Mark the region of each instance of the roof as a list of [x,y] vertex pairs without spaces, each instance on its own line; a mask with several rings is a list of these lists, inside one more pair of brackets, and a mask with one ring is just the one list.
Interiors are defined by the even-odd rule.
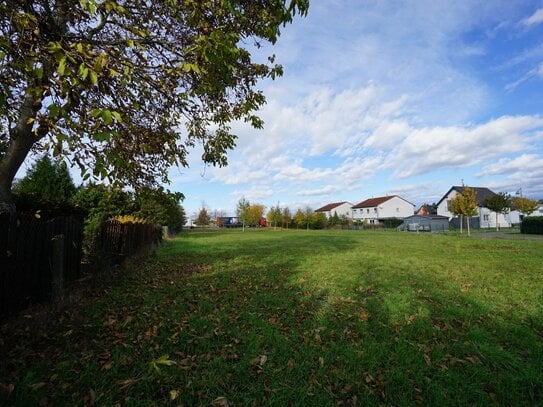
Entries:
[[[495,193],[489,189],[485,187],[468,187],[475,191],[476,199],[478,206],[483,206],[484,202],[487,197],[495,195]],[[442,198],[437,204],[438,205],[450,194],[453,189],[460,194],[464,193],[463,192],[464,188],[463,186],[452,186],[449,190]]]
[[389,196],[379,197],[367,199],[359,203],[352,207],[354,209],[361,208],[365,208],[376,207],[381,204],[395,197],[396,197],[405,201],[412,205],[414,205],[397,195],[393,195]]
[[315,210],[315,212],[325,212],[330,211],[339,206],[349,202],[344,201],[343,202],[339,202],[333,203],[328,204],[320,208]]
[[449,217],[441,215],[434,215],[436,214],[428,215],[424,215],[416,214],[404,218],[404,220],[410,219],[413,218],[419,218],[435,220],[449,220]]

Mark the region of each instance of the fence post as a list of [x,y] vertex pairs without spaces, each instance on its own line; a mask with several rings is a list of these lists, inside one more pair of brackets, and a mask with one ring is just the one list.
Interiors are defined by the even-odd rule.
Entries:
[[52,283],[52,291],[53,297],[58,298],[61,294],[64,287],[65,261],[65,237],[62,233],[52,238],[52,257],[51,261]]

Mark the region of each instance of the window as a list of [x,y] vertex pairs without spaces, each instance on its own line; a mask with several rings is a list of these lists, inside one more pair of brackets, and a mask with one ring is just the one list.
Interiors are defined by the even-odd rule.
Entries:
[[489,220],[489,216],[488,214],[484,214],[483,216],[483,220],[488,222]]
[[368,207],[367,211],[368,215],[370,211]]
[[400,208],[396,208],[396,212],[400,212]]
[[373,208],[375,213],[376,211],[377,213],[377,208]]

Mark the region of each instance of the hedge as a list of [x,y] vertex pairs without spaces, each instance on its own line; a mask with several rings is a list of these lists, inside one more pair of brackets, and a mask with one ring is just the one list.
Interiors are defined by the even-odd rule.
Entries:
[[521,233],[526,234],[543,234],[543,216],[533,216],[527,217],[522,220],[521,227]]

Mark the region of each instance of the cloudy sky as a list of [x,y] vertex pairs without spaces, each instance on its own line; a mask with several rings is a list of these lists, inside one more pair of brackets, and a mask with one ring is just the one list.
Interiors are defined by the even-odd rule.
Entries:
[[208,208],[233,214],[237,201],[243,197],[270,207],[278,202],[293,209],[307,205],[316,208],[330,202],[345,201],[355,203],[370,197],[397,194],[416,204],[436,202],[453,185],[486,186],[497,192],[504,191],[514,193],[521,187],[524,195],[543,199],[543,1],[493,0],[484,1],[464,0],[449,1],[435,0],[312,0],[308,16],[285,28],[277,44],[267,49],[284,67],[284,77],[259,84],[269,100],[260,113],[266,128],[258,131],[239,123],[232,126],[239,136],[236,149],[229,154],[229,166],[221,169],[203,166],[194,151],[190,169],[171,169],[172,189],[186,194],[184,205],[190,215],[205,202]]

